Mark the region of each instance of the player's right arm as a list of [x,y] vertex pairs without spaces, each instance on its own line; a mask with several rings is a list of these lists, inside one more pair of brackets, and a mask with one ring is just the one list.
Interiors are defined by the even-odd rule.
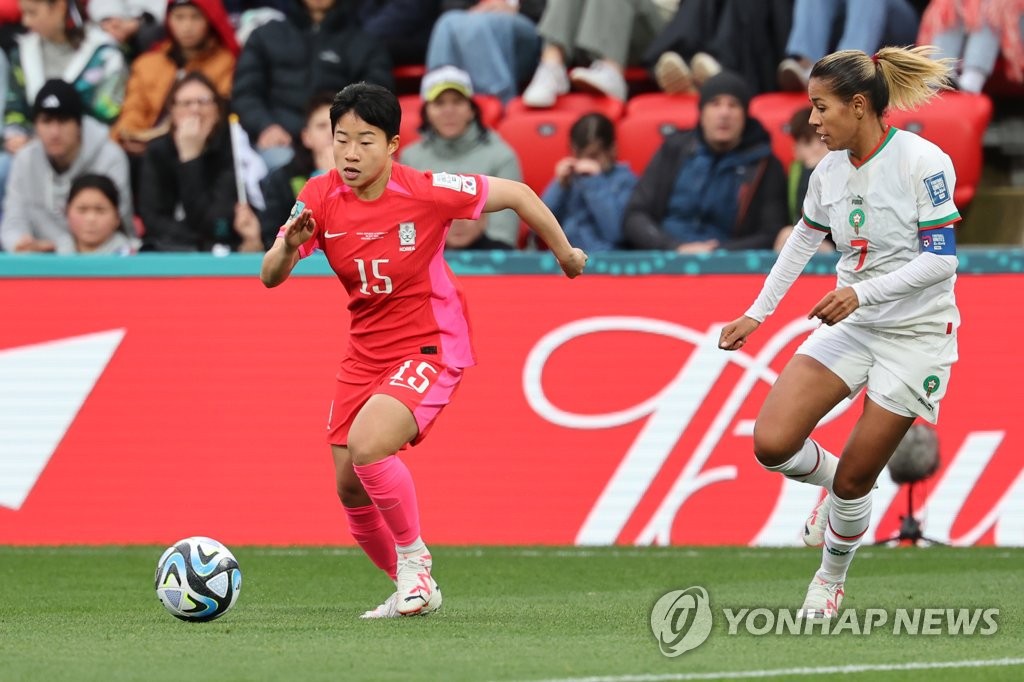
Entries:
[[262,263],[260,277],[264,285],[269,288],[275,287],[285,281],[289,276],[300,257],[299,248],[314,236],[316,222],[310,209],[306,208],[287,223],[271,248],[265,255]]

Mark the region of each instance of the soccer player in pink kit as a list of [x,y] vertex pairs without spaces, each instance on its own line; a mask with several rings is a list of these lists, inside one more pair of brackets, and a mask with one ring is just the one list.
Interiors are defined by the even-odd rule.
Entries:
[[421,441],[458,386],[464,369],[475,364],[463,292],[443,258],[446,233],[454,219],[478,219],[481,213],[512,209],[547,243],[568,278],[581,275],[588,256],[570,245],[554,216],[530,188],[521,183],[488,176],[421,172],[394,162],[401,114],[396,96],[379,86],[358,82],[337,93],[330,111],[336,169],[308,181],[261,267],[261,281],[270,288],[285,282],[298,260],[320,249],[349,294],[350,342],[338,372],[336,394],[329,414],[328,437],[335,463],[337,487],[353,536],[372,561],[395,581],[396,591],[382,605],[362,615],[367,619],[430,613],[441,605],[441,594],[432,576],[432,558],[421,536],[414,480],[397,451]]

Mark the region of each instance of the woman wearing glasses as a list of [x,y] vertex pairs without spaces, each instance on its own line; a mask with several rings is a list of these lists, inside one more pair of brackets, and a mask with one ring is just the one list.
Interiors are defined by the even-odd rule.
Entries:
[[143,162],[142,179],[137,203],[145,228],[143,251],[263,251],[263,242],[258,218],[247,205],[238,201],[226,103],[206,76],[194,71],[186,75],[173,88],[169,96],[171,131],[148,144]]

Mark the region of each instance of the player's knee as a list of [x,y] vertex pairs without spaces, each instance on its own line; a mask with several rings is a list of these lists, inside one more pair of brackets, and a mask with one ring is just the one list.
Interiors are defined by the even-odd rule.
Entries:
[[393,453],[377,439],[370,435],[364,436],[355,433],[351,434],[347,445],[353,464],[358,465],[366,465],[376,462]]
[[365,506],[371,504],[370,498],[359,479],[353,474],[351,477],[345,476],[339,478],[337,482],[337,494],[342,504],[347,507],[353,508]]
[[788,437],[776,430],[761,429],[755,425],[753,440],[753,447],[755,456],[761,465],[767,467],[778,466],[789,460],[803,446],[803,439],[796,439]]
[[867,477],[857,475],[847,472],[837,472],[832,483],[832,493],[834,496],[844,500],[852,500],[861,498],[870,493],[873,487],[874,481]]

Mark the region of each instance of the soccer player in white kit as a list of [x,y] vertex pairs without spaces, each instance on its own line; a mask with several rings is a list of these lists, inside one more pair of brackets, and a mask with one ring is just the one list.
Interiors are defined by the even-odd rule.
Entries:
[[[930,59],[934,47],[882,48],[873,57],[856,50],[840,51],[818,60],[809,76],[808,93],[813,109],[809,120],[830,150],[811,176],[801,218],[786,243],[753,305],[739,318],[722,328],[719,347],[736,351],[774,309],[828,233],[840,251],[836,289],[825,295],[809,313],[823,322],[796,351],[775,382],[757,417],[753,438],[755,455],[765,469],[826,488],[826,497],[808,520],[805,543],[823,545],[821,564],[810,585],[800,614],[806,618],[834,618],[842,601],[847,570],[871,519],[871,488],[916,417],[935,423],[957,353],[956,331],[960,320],[953,293],[957,265],[954,224],[961,219],[953,200],[955,174],[949,157],[931,142],[887,124],[883,117],[886,107],[913,108],[948,86],[949,62]],[[823,449],[809,437],[816,425],[834,406],[867,386],[863,410],[839,458]]]

